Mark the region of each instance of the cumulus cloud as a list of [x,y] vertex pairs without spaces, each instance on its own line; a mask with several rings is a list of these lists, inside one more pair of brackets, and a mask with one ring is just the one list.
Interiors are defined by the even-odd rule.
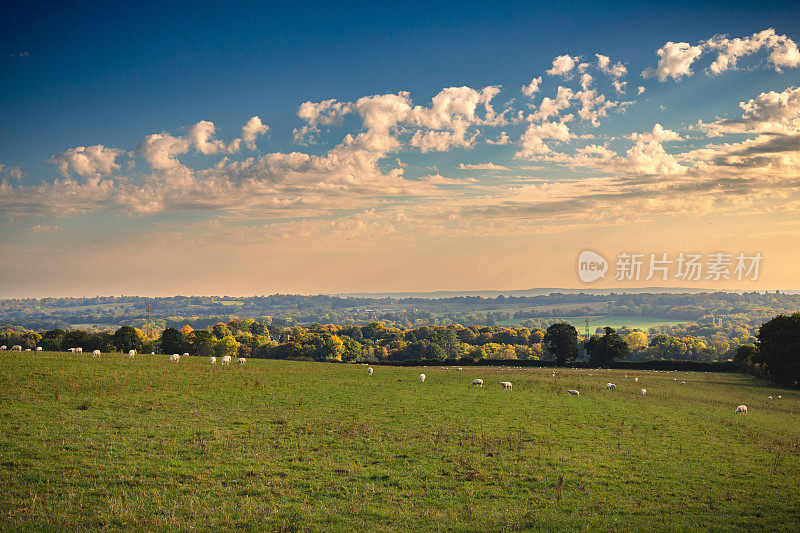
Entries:
[[259,135],[265,135],[269,128],[266,124],[263,124],[259,116],[252,116],[242,128],[241,133],[241,138],[250,150],[256,150],[256,140]]
[[596,53],[598,68],[607,75],[617,78],[625,76],[627,73],[627,68],[619,61],[611,65],[610,57]]
[[535,111],[530,117],[531,120],[540,121],[546,121],[550,116],[557,117],[561,111],[570,107],[571,101],[575,96],[574,92],[568,87],[558,86],[557,91],[556,98],[545,97]]
[[69,149],[59,154],[52,156],[49,161],[57,165],[62,176],[66,177],[73,173],[87,177],[102,174],[109,174],[121,167],[115,162],[116,158],[124,154],[123,150],[105,147],[101,145],[87,147],[81,146]]
[[563,142],[570,141],[574,136],[570,131],[566,123],[562,122],[549,122],[541,124],[530,124],[519,140],[520,149],[515,155],[515,157],[522,158],[529,158],[536,155],[543,154],[552,151],[548,145],[543,141],[550,139]]
[[147,163],[153,168],[157,170],[164,170],[182,167],[182,165],[176,156],[189,152],[191,144],[188,138],[173,136],[165,132],[161,133],[147,135],[138,148],[140,153]]
[[542,76],[538,77],[534,77],[529,84],[522,87],[521,89],[522,93],[526,96],[531,97],[540,90],[540,85],[542,82]]
[[497,170],[504,171],[511,170],[507,167],[502,165],[498,165],[491,162],[478,164],[466,164],[462,162],[459,164],[458,168],[462,170]]
[[644,78],[656,77],[661,81],[671,78],[676,81],[693,75],[692,64],[703,55],[709,53],[717,53],[716,57],[708,68],[708,73],[717,74],[737,68],[739,59],[763,50],[769,50],[767,60],[778,73],[784,68],[795,68],[800,66],[800,52],[796,43],[785,35],[777,35],[773,28],[744,37],[731,39],[724,35],[718,35],[694,45],[685,42],[675,43],[670,41],[657,51],[659,58],[656,68],[648,67],[641,73]]
[[12,179],[17,181],[21,181],[24,176],[24,174],[20,168],[15,166],[11,166],[3,164],[0,164],[0,176],[6,176]]
[[298,111],[298,117],[306,121],[306,125],[293,131],[295,142],[303,144],[312,144],[317,141],[315,137],[319,132],[319,126],[338,126],[342,124],[344,116],[353,111],[353,104],[345,102],[340,102],[335,99],[331,99],[320,102],[313,102],[309,101],[302,103]]
[[570,76],[572,71],[578,64],[580,57],[572,57],[569,55],[560,55],[553,59],[552,64],[552,68],[546,71],[547,74],[551,76],[561,76],[566,77]]

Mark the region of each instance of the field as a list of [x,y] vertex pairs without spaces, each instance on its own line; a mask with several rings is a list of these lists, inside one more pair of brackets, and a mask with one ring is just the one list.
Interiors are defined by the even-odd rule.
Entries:
[[[165,356],[125,357],[1,352],[0,369],[0,529],[287,530],[601,530],[748,529],[795,530],[800,522],[800,392],[774,389],[763,382],[733,374],[627,372],[565,370],[493,368],[424,368],[426,383],[418,382],[419,368],[376,367],[370,378],[365,366],[250,360],[243,366],[220,367],[192,357],[170,365]],[[735,417],[732,410],[740,403],[748,404],[749,415]],[[482,390],[468,386],[476,376],[486,380]],[[513,381],[513,392],[500,389],[501,380]],[[570,387],[582,391],[578,398],[566,394]],[[617,383],[616,391],[605,390],[607,380]]]

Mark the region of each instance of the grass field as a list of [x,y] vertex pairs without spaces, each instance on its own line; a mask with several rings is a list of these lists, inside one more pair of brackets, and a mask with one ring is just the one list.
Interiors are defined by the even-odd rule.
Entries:
[[[550,369],[466,368],[462,371],[427,367],[425,384],[418,382],[419,368],[376,367],[370,378],[364,366],[249,360],[245,366],[216,367],[194,357],[169,365],[166,356],[125,357],[1,352],[0,367],[0,529],[89,529],[200,530],[241,528],[255,530],[553,530],[796,529],[800,523],[800,392],[776,389],[742,375],[633,372],[558,370],[554,379]],[[740,403],[748,404],[749,415],[735,417],[732,410]],[[478,376],[487,382],[482,390],[468,386]],[[513,381],[513,392],[500,389],[501,380]],[[582,391],[578,399],[565,393],[571,387]],[[605,390],[607,380],[617,383],[616,391]],[[768,402],[767,395],[784,397]]]

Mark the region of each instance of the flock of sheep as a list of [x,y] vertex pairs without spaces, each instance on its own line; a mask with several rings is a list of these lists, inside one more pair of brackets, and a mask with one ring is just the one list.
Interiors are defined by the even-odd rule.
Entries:
[[[181,355],[176,353],[169,357],[169,363],[179,363],[182,357],[189,357],[188,352]],[[739,405],[734,409],[734,414],[747,414],[748,410],[746,405]],[[230,365],[232,360],[231,356],[227,355],[221,358],[220,365],[225,366]],[[484,381],[478,377],[471,382],[471,386],[476,387],[483,387]],[[503,380],[500,384],[504,390],[512,390],[513,386],[511,382]],[[71,354],[79,354],[83,352],[81,347],[68,349]],[[581,394],[577,389],[568,389],[567,393],[577,397]],[[245,357],[238,357],[235,362],[240,365],[244,365],[246,361]],[[616,384],[610,382],[606,384],[606,389],[612,390],[616,390]],[[11,347],[11,351],[23,351],[23,349],[21,345],[15,345]],[[131,350],[127,353],[129,358],[134,358],[137,354],[136,350]],[[101,350],[94,350],[91,355],[94,357],[101,357]],[[419,376],[420,383],[424,383],[426,379],[426,375],[422,372]],[[213,356],[208,360],[211,365],[217,364],[217,358]],[[373,375],[375,369],[368,367],[368,375]],[[640,391],[642,396],[646,396],[647,390],[643,387]],[[1,345],[0,351],[4,351],[8,349],[6,345]],[[36,352],[41,352],[43,347],[36,347]],[[638,384],[639,378],[634,376],[634,382]],[[772,401],[773,397],[769,395],[768,400]],[[777,395],[778,400],[782,398],[782,395]],[[680,384],[685,385],[686,381],[681,381]],[[555,377],[556,373],[552,371],[552,376]],[[25,349],[24,351],[32,351],[31,349]],[[462,371],[461,366],[456,369]],[[623,377],[628,378],[627,373]],[[589,377],[593,376],[590,372]],[[676,377],[673,381],[677,381]]]
[[[747,414],[747,405],[739,405],[734,409],[734,414]],[[476,387],[483,387],[484,380],[480,378],[476,378],[471,382],[471,386]],[[504,390],[512,390],[513,386],[511,382],[507,381],[502,381],[500,384]],[[577,389],[568,389],[567,393],[577,397],[581,394]],[[616,384],[610,382],[606,384],[606,389],[612,390],[616,390]],[[422,372],[419,376],[420,383],[424,383],[426,379],[426,375]],[[368,375],[371,376],[374,374],[374,369],[370,366],[368,369]],[[640,391],[641,396],[646,396],[647,390],[643,387]],[[634,382],[638,383],[639,379],[638,377],[634,377]],[[767,400],[773,400],[773,396],[769,396]],[[686,381],[681,381],[680,384],[685,385]],[[555,377],[556,373],[552,371],[552,376]],[[778,395],[777,398],[781,399],[782,395]],[[463,370],[460,366],[457,370]],[[593,376],[590,372],[588,376]],[[673,379],[677,382],[677,377]],[[625,378],[628,377],[626,373]]]

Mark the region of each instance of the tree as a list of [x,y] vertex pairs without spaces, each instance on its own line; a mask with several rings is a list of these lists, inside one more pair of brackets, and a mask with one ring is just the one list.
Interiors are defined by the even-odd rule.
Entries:
[[624,360],[630,351],[629,347],[625,340],[611,327],[605,327],[603,336],[593,335],[586,344],[586,349],[589,354],[589,360],[591,365],[596,366],[606,365],[610,362],[616,360]]
[[114,333],[113,340],[113,344],[116,349],[122,352],[127,352],[131,350],[141,351],[142,343],[142,339],[133,327],[129,326],[123,326]]
[[624,337],[630,349],[633,351],[646,349],[648,345],[648,340],[647,336],[644,332],[640,331],[633,331]]
[[233,357],[238,353],[239,344],[232,335],[227,335],[215,343],[214,350],[217,357],[221,358],[227,355]]
[[175,353],[184,353],[187,343],[183,333],[174,328],[166,328],[161,335],[161,351],[166,354]]
[[546,332],[543,341],[548,350],[554,357],[559,364],[563,364],[569,361],[574,360],[578,353],[577,340],[578,336],[575,327],[567,323],[558,323],[550,325]]
[[796,385],[800,380],[800,313],[796,313],[790,316],[780,315],[762,325],[757,336],[758,359],[766,368],[768,373],[776,383],[783,385]]

